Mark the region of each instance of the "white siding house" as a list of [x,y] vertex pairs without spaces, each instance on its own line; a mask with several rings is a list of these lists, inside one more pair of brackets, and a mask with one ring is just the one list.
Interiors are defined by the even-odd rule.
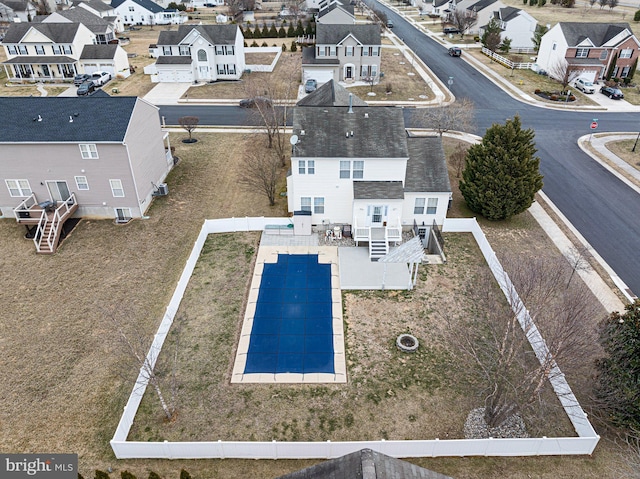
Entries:
[[[501,30],[500,36],[502,41],[506,38],[511,39],[511,49],[524,48],[528,49],[534,47],[533,39],[537,25],[537,21],[529,14],[523,10],[512,7],[505,7],[493,12],[493,18],[497,21],[500,26]],[[479,31],[479,35],[483,34],[482,26]]]
[[179,11],[173,10],[166,10],[161,6],[151,0],[112,0],[111,5],[122,19],[124,25],[158,25],[181,24],[187,21],[187,15]]

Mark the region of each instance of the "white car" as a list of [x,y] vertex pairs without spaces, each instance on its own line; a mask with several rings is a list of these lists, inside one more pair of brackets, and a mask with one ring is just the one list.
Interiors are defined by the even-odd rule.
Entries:
[[595,93],[596,87],[591,81],[588,81],[582,78],[578,78],[575,83],[575,87],[579,90],[583,91],[584,93],[591,94]]
[[111,80],[111,74],[105,71],[96,71],[98,72],[94,72],[91,76],[91,81],[93,81],[94,85],[97,86],[101,86],[105,84],[109,81]]

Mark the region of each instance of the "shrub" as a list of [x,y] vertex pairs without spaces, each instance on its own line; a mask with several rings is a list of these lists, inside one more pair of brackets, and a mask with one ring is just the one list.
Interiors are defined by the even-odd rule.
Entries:
[[148,479],[161,479],[161,478],[156,472],[152,471],[150,471],[149,474]]
[[286,32],[284,28],[285,27],[280,27],[280,29],[278,31],[278,37],[281,38],[285,38],[286,36]]
[[640,21],[640,10],[637,10],[634,15],[634,21],[636,21],[636,22]]
[[257,47],[259,46],[257,42],[254,40],[250,46],[253,47]]
[[135,475],[126,470],[121,472],[121,479],[137,479]]
[[110,478],[109,474],[103,471],[99,470],[95,470],[95,479],[110,479]]
[[263,47],[268,47],[268,45],[266,41],[262,41],[264,42],[260,45]]
[[391,83],[387,83],[385,87],[386,94],[387,93],[391,93],[392,91],[392,85]]
[[570,95],[569,97],[569,101],[575,101],[576,99],[577,98],[573,95]]
[[182,469],[180,473],[180,479],[192,479],[191,475],[186,470]]
[[534,92],[536,94],[537,94],[541,93],[541,90],[537,88],[536,88]]
[[474,35],[474,42],[480,42],[480,37],[476,35],[475,37]]
[[292,52],[296,52],[297,50],[297,45],[295,41],[292,41],[290,51]]
[[286,44],[283,43],[282,46],[282,51],[285,52],[287,48],[286,49]]
[[287,32],[286,36],[291,38],[296,36],[296,31],[292,25],[290,25],[287,30]]

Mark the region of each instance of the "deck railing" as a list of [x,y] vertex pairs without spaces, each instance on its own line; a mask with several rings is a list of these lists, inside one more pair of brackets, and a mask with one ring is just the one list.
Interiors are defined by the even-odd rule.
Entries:
[[19,222],[19,220],[30,216],[31,208],[37,204],[37,200],[35,194],[31,194],[31,195],[20,203],[14,210],[14,215]]
[[33,240],[38,252],[41,252],[43,241],[48,245],[50,251],[54,251],[55,243],[57,239],[60,226],[70,213],[73,206],[77,204],[75,194],[72,192],[68,199],[62,202],[56,209],[53,214],[51,221],[51,227],[45,237],[44,230],[48,220],[46,213],[44,209]]

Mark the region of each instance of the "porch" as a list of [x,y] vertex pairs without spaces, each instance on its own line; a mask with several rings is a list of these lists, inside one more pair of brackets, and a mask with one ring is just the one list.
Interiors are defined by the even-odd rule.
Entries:
[[14,210],[14,214],[18,223],[25,225],[28,237],[32,237],[37,253],[44,254],[54,254],[60,241],[64,223],[78,210],[78,204],[74,193],[71,193],[69,197],[63,201],[49,200],[38,201],[37,196],[33,194],[21,202]]
[[76,64],[76,60],[70,57],[64,56],[19,56],[3,62],[6,77],[11,81],[49,81],[72,80],[77,73]]

